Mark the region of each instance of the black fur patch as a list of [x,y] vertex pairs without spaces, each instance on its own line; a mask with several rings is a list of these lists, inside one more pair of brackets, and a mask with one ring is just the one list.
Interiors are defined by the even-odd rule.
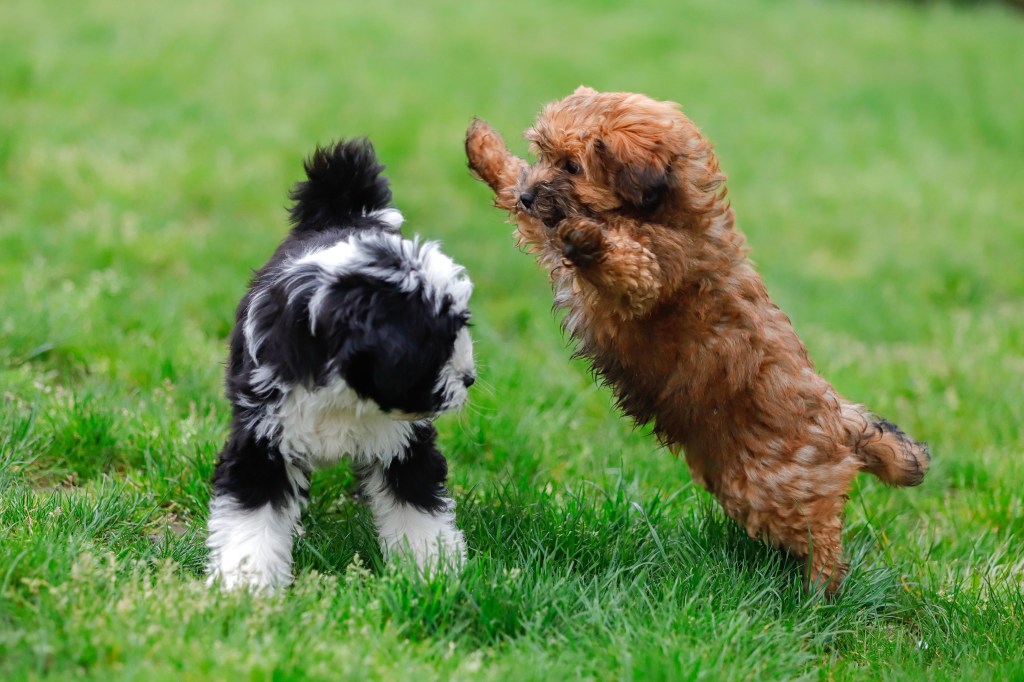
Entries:
[[232,433],[225,447],[220,454],[213,476],[214,496],[229,495],[245,509],[255,509],[270,503],[279,509],[296,496],[307,497],[308,489],[297,490],[289,480],[281,453],[265,441],[259,442],[249,433],[233,424]]
[[307,180],[296,184],[290,196],[296,202],[289,212],[296,230],[317,230],[325,227],[342,225],[351,226],[361,215],[385,208],[391,203],[392,197],[388,181],[381,174],[385,167],[378,162],[371,143],[363,137],[349,141],[342,141],[330,147],[318,147],[305,163]]
[[397,498],[422,510],[435,513],[446,510],[447,490],[445,486],[447,475],[447,462],[435,446],[437,432],[432,425],[417,424],[403,459],[395,459],[384,470],[386,484]]

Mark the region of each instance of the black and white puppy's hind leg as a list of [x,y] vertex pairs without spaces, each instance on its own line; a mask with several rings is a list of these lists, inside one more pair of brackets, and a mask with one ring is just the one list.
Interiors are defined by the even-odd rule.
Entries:
[[308,498],[309,472],[286,461],[279,451],[266,442],[258,443],[251,433],[235,432],[221,454],[214,476],[214,489],[210,507],[207,545],[210,549],[208,584],[218,583],[225,589],[247,587],[258,591],[274,589],[291,581],[293,535],[300,531],[299,517]]
[[431,422],[415,422],[411,437],[403,453],[387,462],[378,461],[362,465],[357,470],[361,489],[373,514],[383,555],[389,563],[404,558],[412,559],[422,571],[457,568],[465,561],[466,551],[464,535],[455,525],[455,505],[446,488],[447,462],[435,445],[437,431]]

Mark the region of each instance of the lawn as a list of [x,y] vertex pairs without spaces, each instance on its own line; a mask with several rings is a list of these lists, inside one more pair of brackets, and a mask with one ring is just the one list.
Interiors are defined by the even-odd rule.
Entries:
[[[0,23],[0,679],[412,679],[417,680],[1024,679],[1024,14],[995,5],[836,1],[465,2],[254,3],[3,0]],[[789,313],[821,371],[838,388],[932,445],[933,467],[921,488],[893,490],[863,476],[852,489],[845,535],[853,568],[843,592],[831,602],[803,591],[798,568],[744,535],[690,479],[685,465],[616,413],[610,395],[567,350],[544,277],[530,258],[515,251],[509,226],[465,168],[462,137],[473,114],[489,119],[522,154],[521,132],[545,103],[582,84],[676,100],[716,143],[740,224],[774,299]],[[267,258],[286,229],[287,193],[314,143],[367,134],[385,162],[409,233],[440,240],[476,281],[473,305],[480,379],[465,410],[438,424],[471,557],[462,575],[427,578],[382,566],[368,513],[345,466],[317,474],[296,553],[296,584],[271,598],[211,592],[202,581],[208,481],[230,417],[220,386],[227,335],[250,272]]]

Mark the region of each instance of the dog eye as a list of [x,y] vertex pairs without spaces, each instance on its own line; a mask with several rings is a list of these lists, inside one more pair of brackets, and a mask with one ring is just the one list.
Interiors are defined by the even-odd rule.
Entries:
[[579,164],[573,160],[567,160],[564,165],[564,171],[571,175],[575,175],[579,173],[581,169]]

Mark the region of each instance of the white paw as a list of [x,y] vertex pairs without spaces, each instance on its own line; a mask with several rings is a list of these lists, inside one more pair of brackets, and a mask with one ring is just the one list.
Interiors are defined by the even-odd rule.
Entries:
[[382,534],[380,539],[383,553],[389,562],[401,561],[403,558],[412,559],[421,570],[429,572],[434,569],[449,570],[456,570],[464,564],[466,559],[466,545],[463,533],[454,526],[454,517],[450,514],[441,514],[437,516],[417,512],[414,518],[409,519],[409,523],[400,528],[394,528],[392,533]]
[[394,560],[402,556],[411,558],[422,571],[430,571],[434,569],[453,570],[460,568],[466,561],[466,549],[465,540],[462,532],[453,528],[445,528],[435,536],[423,538],[412,538],[405,536],[396,543],[385,550],[389,560]]
[[253,566],[247,560],[232,566],[225,566],[212,563],[208,570],[207,586],[216,586],[226,591],[231,591],[241,589],[247,589],[253,592],[272,592],[291,583],[292,577],[288,567],[274,566]]
[[298,504],[291,504],[280,510],[269,504],[255,509],[244,509],[227,498],[217,498],[211,504],[207,543],[210,550],[208,585],[219,585],[224,589],[248,588],[255,591],[271,590],[291,583],[292,537],[298,516]]

